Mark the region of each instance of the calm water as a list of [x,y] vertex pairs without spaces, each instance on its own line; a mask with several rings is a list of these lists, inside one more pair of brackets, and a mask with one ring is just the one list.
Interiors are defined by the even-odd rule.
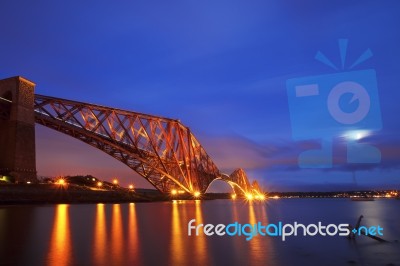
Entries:
[[[220,200],[202,202],[198,201],[124,204],[60,205],[30,206],[0,206],[0,265],[179,265],[368,265],[400,265],[400,200],[379,200],[371,202],[353,202],[347,199],[279,199],[261,203],[245,203],[240,201]],[[191,218],[203,223],[226,224],[237,221],[243,223],[275,223],[279,221],[286,223],[297,221],[303,223],[355,223],[360,214],[364,215],[363,225],[374,225],[378,224],[384,228],[384,238],[393,243],[380,243],[363,236],[352,242],[344,237],[290,237],[283,243],[279,238],[257,236],[247,242],[243,236],[200,236],[196,237],[187,235],[187,225]]]

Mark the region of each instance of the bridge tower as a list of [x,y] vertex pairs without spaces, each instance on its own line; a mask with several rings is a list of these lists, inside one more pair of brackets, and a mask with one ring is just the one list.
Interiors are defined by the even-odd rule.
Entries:
[[35,142],[34,98],[34,92],[35,84],[22,77],[18,76],[0,80],[0,175],[10,176],[17,182],[25,182],[29,181],[33,182],[37,180],[36,173]]

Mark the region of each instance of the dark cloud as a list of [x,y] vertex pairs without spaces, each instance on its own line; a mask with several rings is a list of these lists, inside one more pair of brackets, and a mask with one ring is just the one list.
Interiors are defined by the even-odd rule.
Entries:
[[[261,144],[241,136],[233,135],[227,136],[211,136],[203,137],[203,145],[211,156],[214,159],[221,169],[226,169],[231,170],[239,167],[249,169],[267,169],[271,171],[280,170],[298,171],[302,169],[298,167],[298,157],[301,152],[313,149],[318,149],[321,145],[316,141],[310,141],[296,142],[288,140]],[[349,171],[360,170],[383,169],[398,169],[400,166],[400,143],[395,142],[391,143],[379,143],[375,145],[380,151],[382,155],[382,159],[381,163],[361,164],[351,164],[346,162],[346,148],[345,143],[337,141],[333,143],[333,167],[321,171]]]

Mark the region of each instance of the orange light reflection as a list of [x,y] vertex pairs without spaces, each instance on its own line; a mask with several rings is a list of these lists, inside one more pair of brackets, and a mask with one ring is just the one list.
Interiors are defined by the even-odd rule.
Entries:
[[185,246],[183,242],[184,238],[185,238],[183,234],[184,233],[183,228],[181,222],[179,211],[179,202],[175,200],[173,200],[172,205],[172,219],[171,223],[172,223],[170,252],[170,256],[171,264],[169,265],[186,265],[185,252],[186,251]]
[[65,204],[59,204],[56,208],[53,228],[51,238],[50,245],[47,258],[47,265],[56,265],[58,266],[71,265],[72,252],[71,251],[71,239],[70,234],[69,215],[68,210],[69,206]]
[[121,208],[120,204],[113,204],[112,215],[111,246],[112,246],[111,255],[111,261],[116,265],[123,265],[123,245],[124,241],[123,230],[123,226],[121,214]]
[[[261,242],[263,240],[265,241],[264,237],[259,235],[255,235],[249,242],[250,248],[250,256],[255,264],[263,264],[263,258],[265,250],[264,251],[263,246]],[[253,225],[258,223],[255,212],[254,207],[255,203],[251,202],[249,202],[249,223]],[[263,219],[264,220],[260,220],[261,223],[266,223],[267,221]],[[261,206],[259,205],[256,207],[260,207],[264,208],[264,207],[263,203]]]
[[[207,248],[206,235],[204,234],[199,234],[199,236],[198,236],[194,239],[195,241],[196,262],[200,265],[209,265],[208,261]],[[203,219],[201,207],[201,201],[199,200],[195,200],[195,210],[196,224],[204,224]]]
[[134,203],[130,203],[129,206],[129,237],[128,241],[129,245],[128,246],[129,248],[128,253],[130,257],[129,263],[132,265],[141,265],[139,248],[139,244],[138,231],[137,224],[136,207]]
[[107,229],[106,224],[105,209],[105,205],[103,204],[97,204],[96,209],[96,219],[94,231],[94,241],[93,245],[94,251],[93,257],[94,256],[93,262],[94,261],[96,265],[99,265],[103,263],[106,257],[106,249]]

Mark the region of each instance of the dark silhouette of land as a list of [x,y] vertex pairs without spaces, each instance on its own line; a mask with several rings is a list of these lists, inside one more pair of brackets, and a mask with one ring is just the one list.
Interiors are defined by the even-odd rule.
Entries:
[[[138,189],[132,190],[125,188],[103,189],[95,189],[73,184],[64,185],[54,184],[0,184],[0,205],[11,204],[45,204],[68,203],[113,203],[136,202],[168,201],[173,200],[193,200],[193,195],[183,195],[175,196],[162,194],[156,190],[148,189]],[[272,199],[276,198],[338,198],[365,197],[394,198],[398,198],[398,192],[390,191],[354,191],[350,192],[291,192],[281,193],[275,192],[271,193],[267,193],[267,197]],[[198,199],[204,200],[221,199],[231,199],[231,193],[207,193]]]
[[0,184],[0,204],[35,204],[58,203],[102,203],[125,202],[142,202],[155,200],[150,196],[142,195],[138,193],[124,189],[109,190],[101,189],[95,190],[85,187],[71,184],[62,186],[57,184]]
[[[31,183],[15,183],[8,181],[0,181],[0,204],[45,204],[68,203],[113,203],[136,202],[168,201],[173,200],[188,200],[199,199],[203,200],[222,199],[232,199],[232,193],[208,193],[195,197],[189,193],[175,194],[166,194],[154,189],[145,189],[129,187],[127,188],[118,185],[118,182],[111,182],[103,181],[91,175],[79,175],[54,178],[41,178],[41,182]],[[397,190],[381,190],[379,191],[363,191],[329,192],[268,192],[264,194],[264,199],[295,198],[344,198],[361,199],[366,198],[370,199],[379,198],[399,198],[400,194]],[[242,195],[244,199],[246,195]],[[240,199],[240,194],[237,198]]]

